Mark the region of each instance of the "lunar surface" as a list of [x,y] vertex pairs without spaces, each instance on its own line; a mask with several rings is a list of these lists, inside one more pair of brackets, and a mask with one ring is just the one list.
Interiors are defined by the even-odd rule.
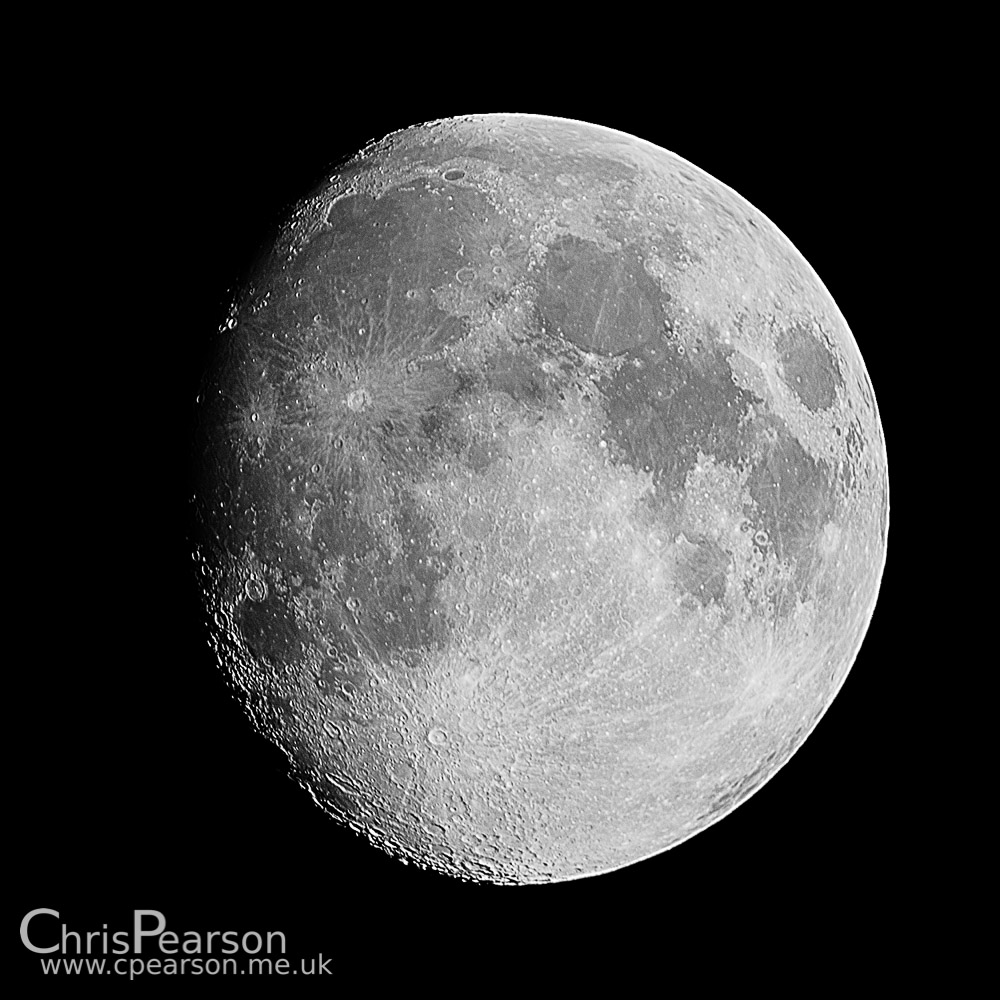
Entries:
[[468,880],[518,884],[565,880],[613,870],[675,846],[728,814],[780,769],[824,715],[854,661],[874,608],[885,558],[888,506],[886,453],[874,395],[852,333],[820,279],[774,224],[741,197],[689,162],[631,136],[576,121],[487,114],[407,128],[365,148],[299,204],[237,298],[200,398],[197,565],[215,651],[254,724],[286,753],[295,778],[328,813],[398,859]]

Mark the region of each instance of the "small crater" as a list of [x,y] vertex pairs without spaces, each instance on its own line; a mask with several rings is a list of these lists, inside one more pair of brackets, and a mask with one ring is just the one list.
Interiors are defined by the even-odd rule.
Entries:
[[371,404],[371,398],[369,394],[365,389],[361,388],[353,391],[347,395],[346,404],[349,409],[355,412],[359,412]]
[[454,168],[445,171],[442,175],[445,180],[450,181],[457,181],[464,178],[466,172],[462,169]]

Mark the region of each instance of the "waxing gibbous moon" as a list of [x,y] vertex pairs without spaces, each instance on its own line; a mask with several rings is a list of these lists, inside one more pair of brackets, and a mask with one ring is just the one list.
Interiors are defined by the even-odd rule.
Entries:
[[565,880],[613,870],[667,850],[722,818],[777,772],[818,723],[853,663],[872,615],[885,559],[888,512],[886,453],[874,395],[848,324],[817,275],[773,223],[736,193],[673,153],[602,126],[528,115],[482,115],[415,125],[367,147],[300,203],[238,297],[201,393],[198,566],[215,650],[256,726],[286,752],[296,778],[328,813],[398,859],[468,880],[519,884]]

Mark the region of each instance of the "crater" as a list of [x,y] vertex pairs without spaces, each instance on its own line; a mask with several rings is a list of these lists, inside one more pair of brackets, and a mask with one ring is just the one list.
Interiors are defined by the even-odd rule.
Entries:
[[348,408],[355,412],[360,411],[371,404],[371,398],[365,389],[357,389],[348,394],[346,402]]
[[803,325],[797,325],[790,328],[780,335],[777,344],[784,380],[802,404],[812,412],[828,409],[835,401],[837,387],[844,384],[837,361],[816,335]]

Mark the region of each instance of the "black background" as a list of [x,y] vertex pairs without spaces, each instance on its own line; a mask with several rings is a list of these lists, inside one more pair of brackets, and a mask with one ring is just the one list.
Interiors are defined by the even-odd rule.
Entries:
[[[287,776],[283,756],[249,728],[208,652],[186,532],[187,454],[196,384],[234,288],[287,209],[326,175],[328,165],[374,138],[421,120],[479,111],[527,111],[593,121],[673,149],[735,189],[776,223],[822,276],[856,336],[878,395],[892,460],[901,422],[885,305],[887,221],[871,208],[872,178],[892,172],[891,136],[877,132],[847,97],[789,124],[734,95],[730,101],[668,117],[608,92],[585,99],[547,91],[448,98],[410,86],[404,96],[333,101],[314,91],[265,100],[244,76],[193,87],[179,72],[176,86],[146,86],[136,95],[126,80],[110,79],[32,122],[46,145],[35,161],[46,208],[31,242],[28,351],[43,362],[11,372],[25,396],[20,421],[24,457],[8,479],[17,510],[9,539],[21,569],[11,628],[21,637],[11,665],[24,689],[7,703],[17,734],[14,766],[14,909],[52,907],[76,929],[127,927],[134,907],[164,911],[171,929],[283,930],[293,955],[336,954],[340,963],[399,955],[423,940],[438,939],[448,955],[504,953],[514,938],[547,955],[556,929],[606,944],[621,929],[640,925],[676,943],[687,935],[751,948],[757,934],[811,925],[819,935],[840,934],[837,915],[875,906],[907,878],[899,845],[916,822],[912,804],[886,788],[899,788],[899,634],[904,612],[892,536],[881,600],[854,669],[826,717],[777,777],[722,822],[660,857],[600,877],[544,887],[504,888],[463,884],[392,861],[333,824]],[[37,958],[21,953],[28,971],[37,975]]]

